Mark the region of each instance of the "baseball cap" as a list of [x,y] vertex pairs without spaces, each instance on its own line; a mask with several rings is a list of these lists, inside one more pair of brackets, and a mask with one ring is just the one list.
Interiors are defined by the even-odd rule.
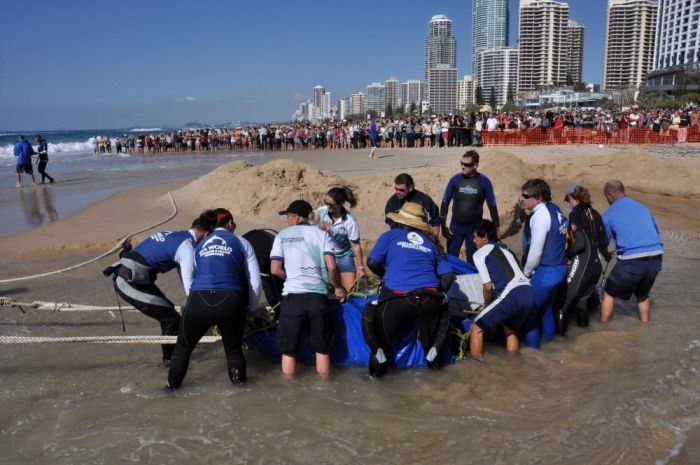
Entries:
[[295,200],[284,210],[279,212],[280,215],[295,214],[307,219],[313,210],[312,206],[308,202],[304,200]]
[[572,183],[567,186],[567,187],[565,191],[565,196],[564,201],[567,201],[567,198],[575,193],[575,189],[580,186],[576,183]]

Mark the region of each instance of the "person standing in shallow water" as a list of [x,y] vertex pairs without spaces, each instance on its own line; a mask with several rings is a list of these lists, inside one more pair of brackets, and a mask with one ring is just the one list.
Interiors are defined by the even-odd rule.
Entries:
[[16,188],[22,188],[21,179],[21,173],[23,172],[29,175],[33,186],[37,185],[35,179],[33,172],[31,156],[35,153],[32,147],[23,135],[19,137],[14,147],[14,155],[17,159],[16,164],[16,175],[17,179]]
[[610,180],[605,184],[604,194],[610,206],[603,214],[603,220],[608,238],[614,240],[618,260],[615,267],[606,281],[601,308],[600,323],[607,323],[613,315],[615,298],[628,299],[634,294],[637,300],[640,322],[650,321],[650,302],[649,293],[662,266],[663,246],[654,216],[648,208],[626,196],[623,183],[618,180]]
[[48,145],[46,141],[42,137],[39,133],[35,137],[35,139],[38,144],[38,150],[37,148],[38,157],[37,161],[38,167],[38,171],[42,177],[41,183],[44,184],[46,179],[48,179],[50,183],[54,183],[54,178],[49,175],[46,171],[46,167],[49,161],[48,154]]

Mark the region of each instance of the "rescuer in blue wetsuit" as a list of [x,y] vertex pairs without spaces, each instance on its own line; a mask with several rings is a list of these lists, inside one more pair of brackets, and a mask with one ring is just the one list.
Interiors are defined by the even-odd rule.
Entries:
[[441,351],[444,345],[449,327],[449,318],[444,293],[454,280],[454,273],[428,232],[430,228],[423,207],[419,204],[407,201],[398,212],[386,215],[400,226],[382,234],[367,259],[368,267],[384,281],[377,302],[367,305],[363,315],[363,333],[370,348],[369,372],[371,376],[381,376],[386,372],[396,337],[411,327],[415,327],[429,367],[439,367]]
[[551,202],[551,189],[543,179],[530,179],[522,185],[521,206],[524,210],[532,210],[531,214],[523,226],[523,246],[524,273],[526,277],[530,278],[535,297],[541,328],[528,328],[525,337],[525,344],[531,347],[539,347],[540,329],[542,338],[547,342],[555,337],[555,325],[553,306],[556,294],[566,275],[566,261],[565,250],[568,221],[557,206]]
[[195,251],[196,269],[189,297],[182,314],[176,346],[172,356],[168,376],[168,388],[179,388],[188,370],[191,355],[198,342],[214,324],[220,331],[227,361],[227,371],[230,381],[235,384],[242,383],[247,380],[246,364],[242,348],[246,314],[248,310],[256,308],[261,292],[261,281],[258,263],[253,248],[247,240],[234,234],[236,226],[232,215],[227,209],[219,208],[214,211],[216,219],[213,232],[198,244]]
[[452,202],[452,215],[449,227],[443,224],[442,232],[448,243],[448,251],[451,255],[458,256],[463,243],[466,245],[467,258],[470,262],[476,249],[473,241],[472,224],[482,219],[484,202],[487,203],[492,221],[497,229],[499,225],[499,219],[495,195],[492,184],[488,177],[477,172],[479,161],[479,155],[475,150],[470,150],[463,155],[461,161],[461,172],[453,176],[447,184],[441,203],[440,216],[445,219]]
[[[197,243],[211,232],[215,219],[213,211],[208,209],[193,221],[191,229],[184,231],[161,231],[150,236],[133,249],[124,250],[119,261],[103,271],[106,276],[114,276],[114,288],[120,297],[146,315],[159,321],[162,335],[177,335],[180,317],[173,304],[155,284],[158,274],[177,268],[186,294],[189,295],[195,267],[194,250]],[[174,346],[170,344],[163,344],[162,349],[164,365],[168,366]]]

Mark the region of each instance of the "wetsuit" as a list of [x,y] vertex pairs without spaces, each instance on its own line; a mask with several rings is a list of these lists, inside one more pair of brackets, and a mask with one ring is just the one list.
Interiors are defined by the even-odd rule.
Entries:
[[[566,274],[566,259],[565,255],[566,233],[568,221],[557,206],[551,203],[540,203],[534,209],[523,228],[525,251],[526,249],[524,272],[525,276],[531,278],[531,285],[535,294],[535,298],[540,322],[542,338],[546,341],[552,340],[555,336],[555,322],[553,312],[554,299]],[[540,328],[531,327],[526,329],[525,344],[530,347],[539,348]]]
[[38,152],[39,161],[38,166],[38,171],[42,177],[42,183],[45,183],[45,179],[48,178],[50,183],[54,183],[54,178],[46,173],[46,167],[49,160],[48,155],[48,146],[46,140],[40,139],[39,143]]
[[569,310],[577,309],[577,321],[580,326],[587,326],[589,313],[588,308],[589,301],[593,295],[602,270],[599,252],[606,255],[608,243],[602,219],[599,213],[589,205],[577,204],[569,215],[569,227],[573,238],[572,245],[567,251],[570,262],[566,279],[567,286],[565,303],[557,310],[556,319],[557,329],[560,334],[566,334],[568,327]]
[[[106,275],[114,275],[114,287],[119,296],[144,314],[160,322],[162,335],[177,335],[180,317],[173,304],[155,284],[157,275],[178,268],[183,284],[185,293],[189,295],[194,269],[194,252],[195,240],[194,233],[190,231],[164,231],[155,234],[144,240],[136,248],[123,253],[119,261],[104,271]],[[170,360],[174,346],[170,344],[162,344],[163,360],[166,362]]]
[[529,327],[536,325],[536,308],[534,295],[528,279],[523,274],[514,255],[502,244],[489,242],[477,251],[474,256],[475,265],[484,284],[492,283],[493,287],[493,301],[481,311],[473,322],[484,330],[492,330],[503,324],[513,331],[518,332],[529,323]]
[[488,177],[480,173],[476,173],[468,177],[458,173],[451,178],[446,187],[442,200],[440,214],[444,218],[446,218],[450,203],[453,202],[450,226],[452,237],[448,239],[448,251],[451,255],[458,256],[463,243],[465,243],[467,251],[467,258],[471,261],[476,249],[473,239],[472,230],[472,224],[482,219],[483,215],[483,205],[485,200],[489,208],[491,218],[497,229],[499,225],[499,219],[495,195],[491,182]]
[[256,308],[261,291],[260,273],[254,250],[248,241],[235,235],[226,229],[218,227],[204,240],[197,245],[195,252],[196,271],[191,288],[191,292],[183,312],[176,345],[169,368],[168,381],[169,387],[176,388],[180,386],[187,372],[191,355],[198,342],[213,325],[217,325],[221,335],[227,361],[227,372],[231,382],[235,384],[245,382],[247,378],[246,364],[242,348],[246,311]]
[[414,326],[430,367],[439,367],[441,350],[446,340],[450,321],[442,290],[448,289],[454,278],[451,268],[425,233],[396,228],[382,234],[368,257],[368,267],[375,273],[383,278],[383,286],[377,301],[369,304],[363,313],[363,334],[371,350],[369,365],[370,376],[380,376],[384,374],[393,355],[393,349],[396,338]]
[[[424,193],[415,189],[410,192],[403,199],[399,199],[395,194],[390,197],[387,202],[385,208],[385,214],[392,212],[396,212],[401,209],[404,203],[409,202],[419,203],[423,208],[426,214],[430,226],[441,226],[443,219],[440,215],[439,209],[431,197]],[[385,222],[391,229],[398,227],[398,224],[386,216]]]

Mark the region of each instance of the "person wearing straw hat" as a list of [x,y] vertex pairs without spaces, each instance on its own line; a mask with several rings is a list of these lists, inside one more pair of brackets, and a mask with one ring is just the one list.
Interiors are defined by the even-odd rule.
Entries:
[[371,376],[381,377],[387,370],[395,339],[408,327],[412,325],[416,328],[419,340],[426,354],[426,361],[431,368],[440,366],[440,353],[446,339],[449,326],[449,317],[443,294],[450,286],[455,277],[441,250],[429,233],[430,227],[422,206],[413,202],[406,202],[398,212],[390,212],[386,216],[400,226],[382,234],[366,260],[370,270],[382,278],[383,283],[378,300],[366,306],[363,318],[363,333],[370,348],[369,372]]

